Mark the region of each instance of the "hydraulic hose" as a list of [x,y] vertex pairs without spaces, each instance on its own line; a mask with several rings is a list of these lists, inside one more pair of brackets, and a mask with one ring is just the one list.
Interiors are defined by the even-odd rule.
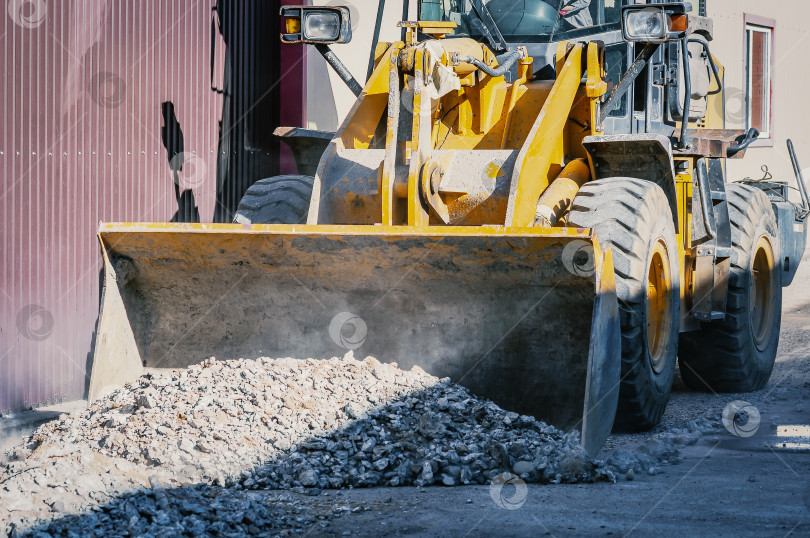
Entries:
[[499,67],[494,68],[476,58],[469,56],[454,56],[453,60],[456,65],[460,63],[467,63],[473,65],[490,76],[495,77],[499,77],[507,73],[514,64],[522,55],[521,51],[515,50],[496,57]]

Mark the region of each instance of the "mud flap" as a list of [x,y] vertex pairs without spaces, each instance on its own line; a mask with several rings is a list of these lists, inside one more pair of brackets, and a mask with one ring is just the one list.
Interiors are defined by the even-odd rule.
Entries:
[[213,356],[219,359],[270,357],[325,358],[344,355],[351,348],[358,359],[370,355],[408,370],[416,364],[437,377],[448,377],[507,409],[537,417],[563,429],[581,431],[583,447],[591,454],[596,454],[611,431],[617,403],[620,368],[620,332],[611,252],[602,252],[589,229],[508,229],[493,227],[427,227],[183,224],[104,224],[99,233],[105,261],[105,289],[91,378],[90,398],[137,378],[144,368],[182,368]]

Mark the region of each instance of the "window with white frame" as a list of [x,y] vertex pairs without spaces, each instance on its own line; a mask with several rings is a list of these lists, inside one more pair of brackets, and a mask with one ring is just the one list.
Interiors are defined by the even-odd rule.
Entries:
[[774,26],[772,22],[761,20],[754,22],[746,22],[746,61],[747,129],[753,127],[760,131],[760,140],[769,140],[772,136],[772,76],[773,72],[772,59]]

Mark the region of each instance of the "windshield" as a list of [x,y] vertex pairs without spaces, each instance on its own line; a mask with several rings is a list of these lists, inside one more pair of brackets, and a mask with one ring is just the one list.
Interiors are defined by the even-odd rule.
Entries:
[[[622,0],[420,0],[420,20],[451,21],[459,25],[453,37],[470,37],[480,40],[498,39],[497,32],[501,33],[507,41],[553,41],[555,35],[590,28],[603,30],[603,25],[617,23]],[[487,11],[497,27],[492,28]]]

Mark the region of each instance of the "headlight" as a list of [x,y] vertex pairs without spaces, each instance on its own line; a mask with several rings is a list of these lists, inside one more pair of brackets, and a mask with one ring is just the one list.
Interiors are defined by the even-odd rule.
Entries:
[[626,11],[624,24],[626,34],[633,39],[643,39],[652,41],[661,40],[666,37],[666,16],[663,10],[649,8],[636,11]]
[[303,36],[305,40],[320,41],[335,41],[340,37],[341,23],[339,14],[336,12],[312,12],[305,13],[305,18],[303,28]]
[[689,34],[689,16],[686,12],[691,8],[691,4],[677,3],[664,3],[653,5],[630,5],[622,8],[622,28],[624,39],[633,42],[660,43],[682,39]]
[[284,20],[284,27],[286,32],[281,34],[281,41],[287,43],[317,43],[326,44],[350,42],[352,37],[349,8],[344,7],[283,6],[280,11],[280,15]]

